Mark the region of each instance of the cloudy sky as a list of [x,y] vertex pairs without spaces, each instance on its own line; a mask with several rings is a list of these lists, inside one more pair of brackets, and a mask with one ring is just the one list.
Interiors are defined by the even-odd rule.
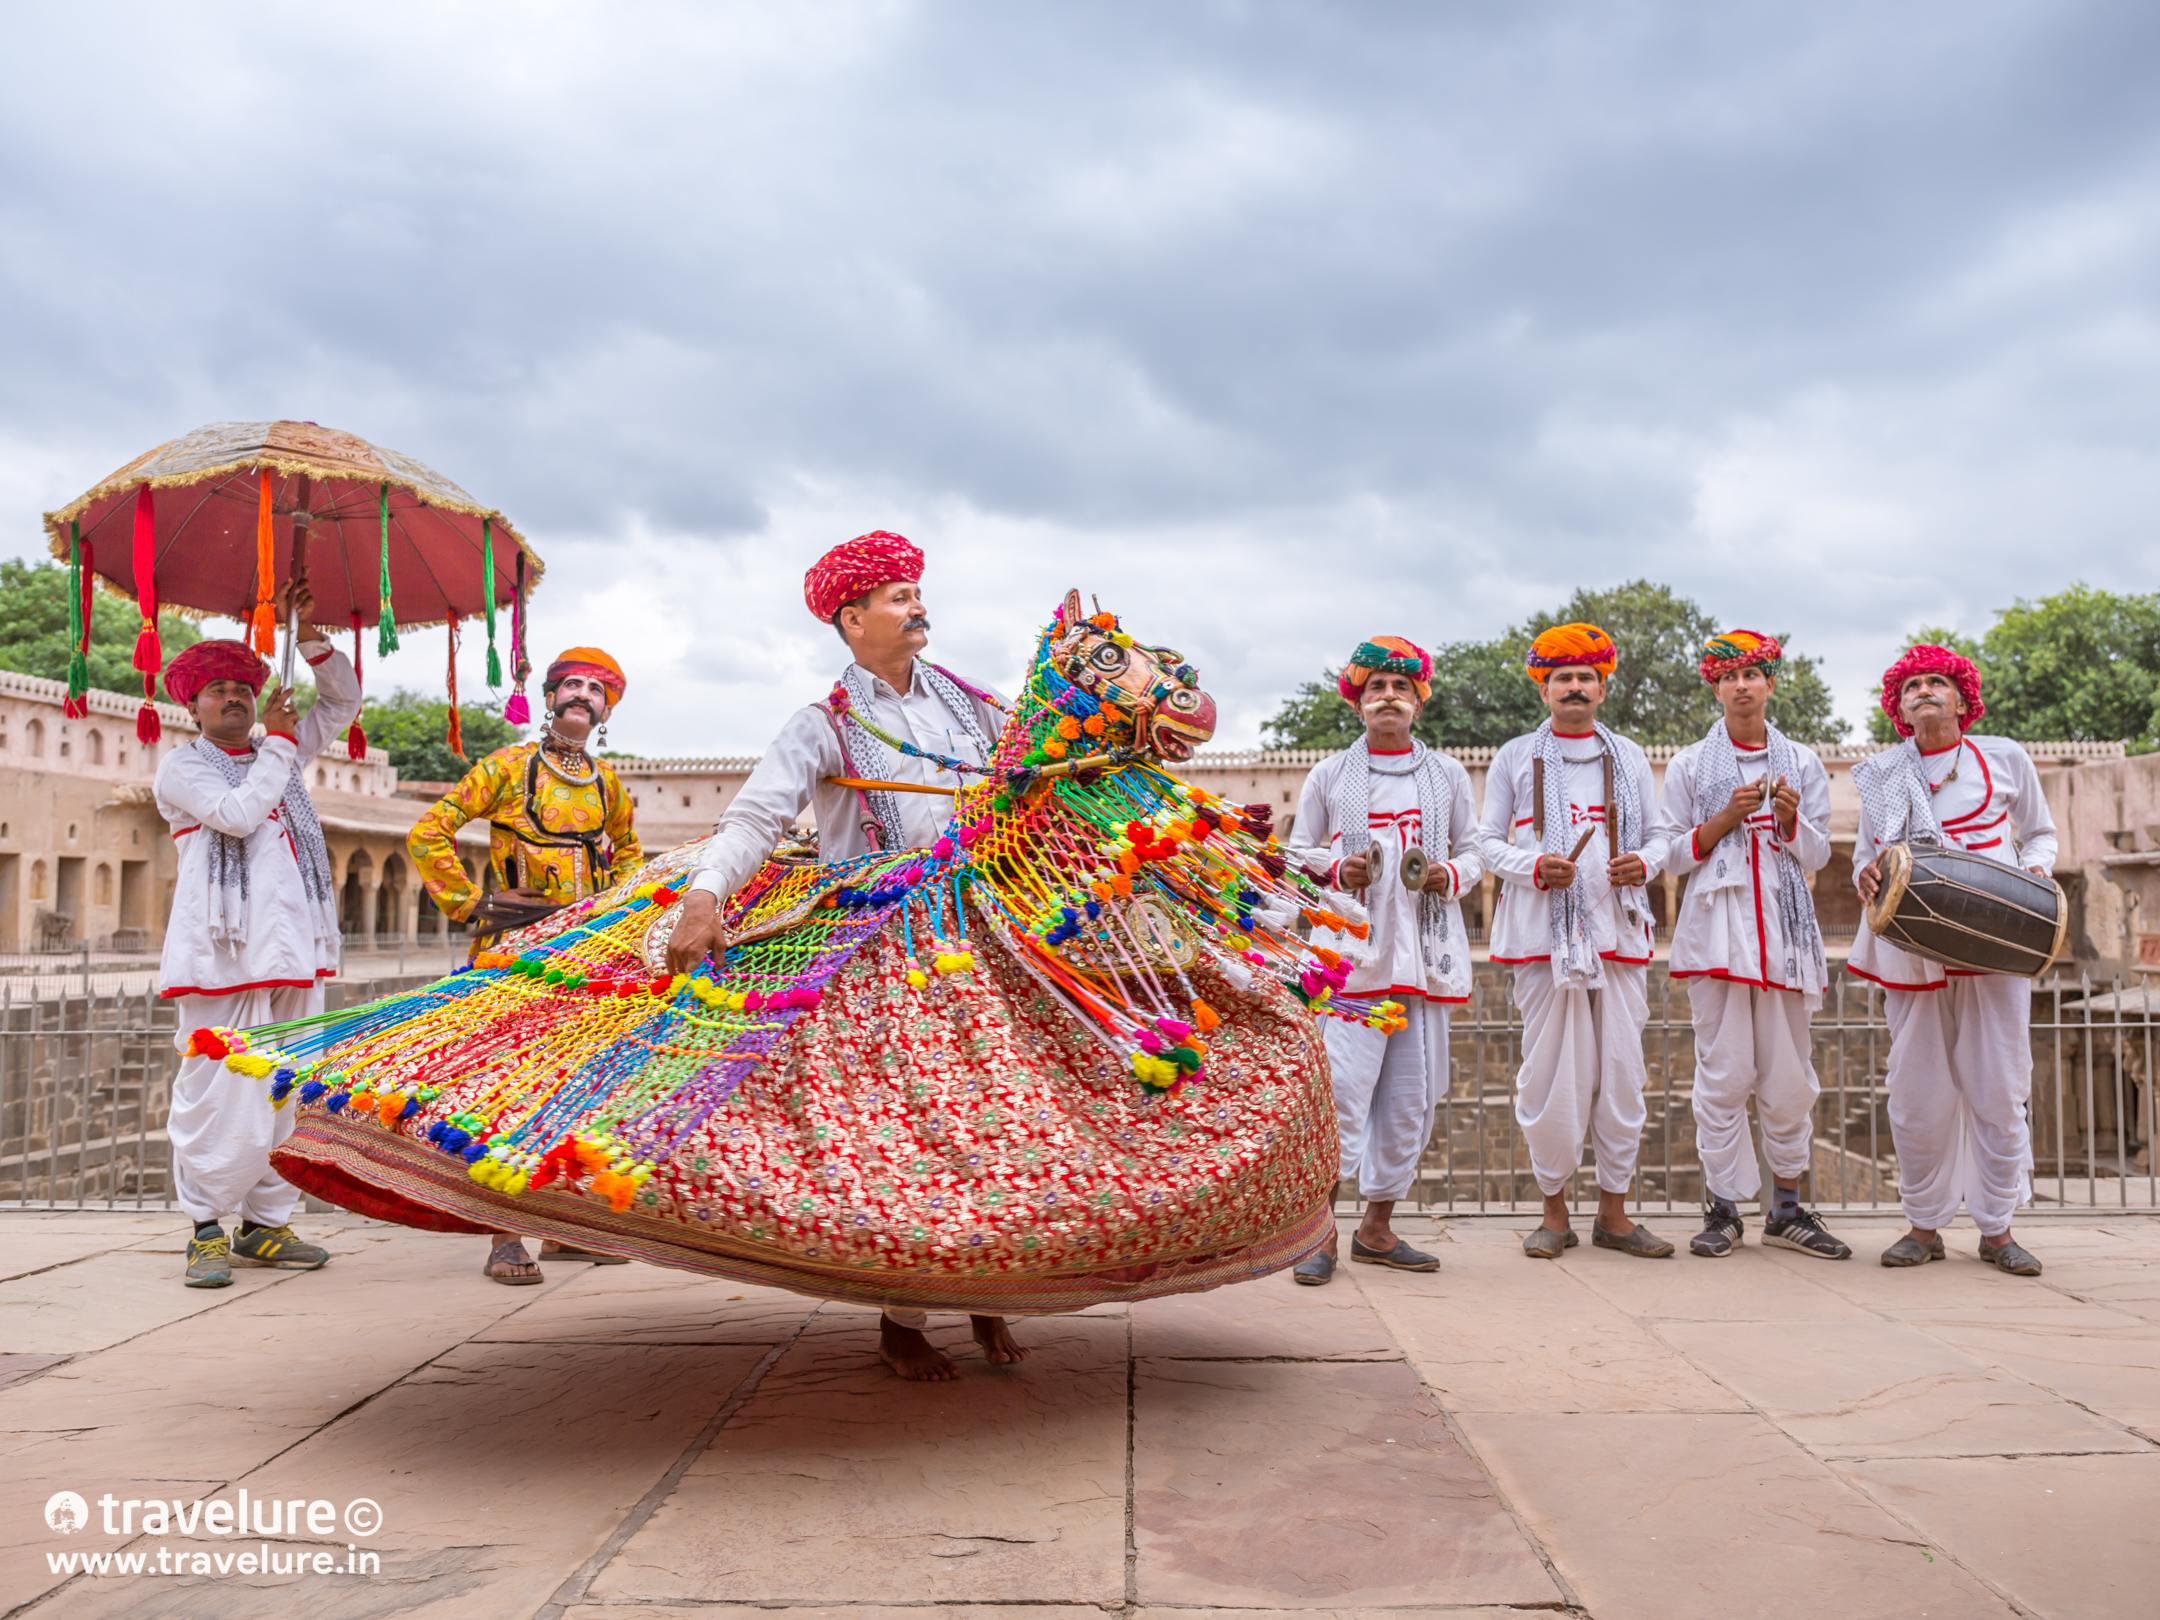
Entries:
[[[1058,593],[1075,583],[1201,664],[1231,743],[1250,743],[1283,694],[1372,632],[1477,638],[1582,586],[1648,575],[1823,656],[1851,719],[1903,630],[1926,621],[1983,629],[1993,609],[2071,582],[2155,590],[2160,404],[2160,9],[2132,4],[1256,4],[404,5],[71,5],[16,9],[0,77],[0,554],[42,554],[38,516],[153,444],[207,421],[298,417],[344,428],[422,459],[513,516],[550,565],[534,604],[535,655],[595,639],[631,671],[612,746],[675,754],[752,750],[838,672],[839,643],[802,608],[800,574],[826,545],[870,527],[900,529],[929,550],[934,654],[966,675],[1007,684]],[[370,679],[441,690],[440,632]]]

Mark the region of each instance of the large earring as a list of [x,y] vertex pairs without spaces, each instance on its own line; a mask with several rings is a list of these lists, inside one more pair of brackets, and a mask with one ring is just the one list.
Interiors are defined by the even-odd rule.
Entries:
[[604,721],[597,729],[597,746],[605,748],[607,741],[607,731],[606,724]]

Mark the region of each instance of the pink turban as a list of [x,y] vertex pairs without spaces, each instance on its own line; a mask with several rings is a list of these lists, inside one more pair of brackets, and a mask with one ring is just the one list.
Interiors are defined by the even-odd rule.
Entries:
[[165,689],[176,703],[189,708],[202,690],[216,680],[233,680],[244,682],[259,695],[269,675],[269,666],[243,641],[227,639],[201,640],[180,653],[167,664],[164,676]]
[[1932,673],[1948,675],[1968,706],[1959,720],[1961,734],[1986,713],[1980,694],[1981,676],[1974,662],[1948,648],[1933,644],[1916,644],[1884,673],[1880,705],[1901,737],[1913,736],[1913,729],[1900,714],[1899,699],[1905,682],[1917,675]]
[[806,572],[804,588],[806,605],[815,616],[829,623],[844,604],[854,600],[882,585],[897,582],[919,582],[925,565],[922,551],[900,535],[880,530],[861,535],[831,549]]

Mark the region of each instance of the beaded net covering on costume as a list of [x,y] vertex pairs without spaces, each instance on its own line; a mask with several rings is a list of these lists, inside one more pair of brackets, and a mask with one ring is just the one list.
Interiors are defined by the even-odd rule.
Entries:
[[1074,592],[1048,626],[990,763],[957,795],[951,823],[933,847],[823,864],[784,849],[726,903],[726,958],[677,977],[664,964],[679,893],[701,845],[669,851],[622,886],[568,908],[430,987],[292,1025],[200,1032],[196,1048],[263,1079],[274,1103],[301,1116],[275,1161],[287,1179],[357,1211],[433,1230],[519,1230],[674,1266],[866,1302],[1021,1314],[1214,1286],[1292,1264],[1327,1232],[1337,1133],[1319,1016],[1401,1026],[1395,1003],[1335,1001],[1350,963],[1299,938],[1300,919],[1361,937],[1363,916],[1286,862],[1265,807],[1231,805],[1164,772],[1211,731],[1213,707],[1180,654],[1136,643],[1110,613],[1084,614]]

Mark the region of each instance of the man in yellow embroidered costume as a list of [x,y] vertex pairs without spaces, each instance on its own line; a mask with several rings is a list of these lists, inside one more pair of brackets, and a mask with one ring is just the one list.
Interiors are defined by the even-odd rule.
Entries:
[[[608,887],[634,873],[642,860],[630,797],[606,762],[587,752],[586,743],[623,697],[627,683],[618,662],[599,648],[570,648],[549,666],[542,685],[548,717],[538,738],[501,749],[483,759],[416,823],[408,836],[408,850],[435,905],[448,916],[516,927]],[[490,823],[490,859],[499,891],[486,902],[457,859],[453,842],[460,827],[478,818]],[[493,1234],[485,1275],[508,1284],[537,1284],[542,1274],[514,1234]],[[564,1258],[600,1258],[550,1244],[543,1253]]]

